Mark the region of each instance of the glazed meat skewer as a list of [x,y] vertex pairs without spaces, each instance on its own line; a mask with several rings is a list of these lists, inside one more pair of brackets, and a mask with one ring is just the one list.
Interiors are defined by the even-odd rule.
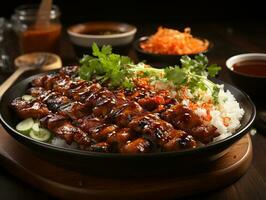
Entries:
[[[145,139],[141,140],[133,140],[132,143],[128,140],[134,138],[128,128],[123,128],[125,129],[120,130],[113,125],[107,125],[102,122],[96,126],[95,123],[88,128],[89,121],[96,121],[97,117],[92,119],[86,119],[80,124],[81,130],[91,134],[91,137],[96,141],[103,141],[107,138],[108,143],[101,142],[102,145],[99,146],[98,144],[93,145],[91,150],[100,151],[107,151],[109,142],[111,146],[115,146],[116,151],[128,153],[131,151],[135,152],[146,152],[150,149],[144,147],[148,147],[148,143]],[[77,132],[77,134],[82,136],[85,138],[83,142],[87,145],[91,145],[91,141],[86,138],[86,134],[82,133],[75,128],[68,122],[60,126],[56,129],[42,122],[43,125],[54,132],[59,136],[65,139],[70,144],[73,138],[78,144],[81,140],[73,136],[69,130],[73,130],[72,134],[73,133]],[[57,110],[53,110],[61,114],[61,116],[70,117],[74,120],[78,118],[74,113],[78,113],[79,111],[78,107],[73,106],[73,101],[71,106],[69,102],[65,107],[63,111],[60,106]],[[44,98],[42,96],[41,99],[45,99],[46,103],[52,102],[56,101],[56,94],[50,94]],[[34,87],[37,89],[31,89],[29,94],[33,94],[36,97],[44,92],[44,90],[42,90],[38,87]],[[126,149],[123,147],[127,141]],[[47,121],[47,117],[46,119],[40,121]],[[70,109],[66,109],[66,107],[70,107]],[[82,148],[85,149],[84,145]],[[56,105],[55,103],[51,105]],[[82,107],[79,108],[82,110]],[[81,119],[78,121],[82,121]],[[110,134],[110,136],[107,135]]]
[[[113,121],[120,126],[124,127],[128,125],[129,121],[131,121],[134,117],[135,116],[139,115],[143,115],[144,111],[141,108],[137,103],[132,101],[126,102],[126,100],[122,98],[119,100],[114,96],[112,92],[111,92],[106,89],[100,90],[99,88],[99,90],[93,93],[93,96],[91,93],[89,96],[84,102],[88,102],[92,105],[90,106],[95,106],[94,113],[94,115],[99,116],[103,116],[109,113],[105,119],[105,121]],[[168,140],[172,139],[176,139],[184,135],[186,135],[184,132],[180,133],[174,132],[169,130],[174,128],[172,126],[167,130],[164,132],[170,131],[173,136],[175,133],[175,137],[171,136]],[[161,124],[165,124],[166,123],[161,120],[162,119],[156,118],[157,121],[153,123]],[[137,132],[141,132],[135,128],[135,130],[133,125],[132,129]],[[191,147],[195,146],[195,143],[191,142]],[[97,109],[102,112],[97,113],[95,110]],[[147,134],[147,132],[142,132],[142,134]],[[76,93],[80,93],[80,91],[76,91]],[[75,95],[75,92],[71,93]],[[153,137],[153,140],[155,140],[155,137]],[[190,137],[191,139],[192,141],[192,137]],[[161,141],[165,142],[164,140]],[[104,112],[101,111],[104,110]],[[100,115],[98,114],[101,113]]]
[[[36,95],[44,92],[41,88],[47,90],[48,98],[45,94],[40,98],[50,105],[52,111],[68,119],[60,126],[52,128],[43,120],[42,124],[64,138],[69,143],[73,140],[83,146],[84,141],[87,146],[92,146],[91,149],[96,145],[97,148],[102,147],[108,151],[108,142],[115,141],[115,138],[124,141],[118,145],[119,152],[144,152],[149,151],[151,145],[151,141],[158,144],[163,150],[167,151],[178,150],[184,148],[194,148],[196,144],[192,137],[183,131],[175,130],[172,125],[162,120],[156,115],[142,109],[140,105],[133,101],[126,99],[123,95],[117,96],[112,92],[102,87],[98,84],[92,84],[82,81],[72,81],[73,77],[60,73],[60,75],[48,75],[35,79],[32,83],[36,90],[31,89],[31,93]],[[90,115],[95,120],[99,116],[101,127],[93,127],[88,131],[90,136],[84,132],[80,132],[84,129],[86,122],[81,120]],[[69,117],[74,122],[78,122],[77,124],[80,128],[75,127],[69,120]],[[57,93],[63,95],[60,97],[56,96]],[[134,140],[134,134],[139,135]],[[80,136],[76,139],[74,135]],[[118,127],[122,127],[121,132]],[[56,106],[51,107],[51,105],[60,105]],[[51,89],[53,92],[48,93]],[[73,103],[73,100],[78,101]],[[73,132],[74,134],[68,133]],[[112,125],[114,123],[117,125]]]
[[153,112],[160,112],[160,118],[172,124],[176,129],[185,131],[190,134],[202,143],[206,144],[212,141],[216,137],[220,135],[216,131],[216,127],[209,125],[205,125],[202,121],[199,116],[198,116],[191,110],[187,107],[177,102],[174,98],[164,95],[153,93],[149,91],[145,88],[140,88],[137,90],[129,93],[125,93],[126,96],[137,101],[141,106]]

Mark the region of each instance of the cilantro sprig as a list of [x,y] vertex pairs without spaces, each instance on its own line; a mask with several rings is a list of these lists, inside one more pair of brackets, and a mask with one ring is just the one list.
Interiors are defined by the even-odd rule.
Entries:
[[119,87],[131,89],[134,87],[134,79],[140,77],[148,77],[152,80],[162,81],[170,83],[178,89],[183,86],[187,86],[193,94],[196,90],[211,91],[214,102],[217,102],[219,90],[219,87],[208,79],[208,76],[212,77],[216,76],[221,68],[215,64],[208,65],[208,60],[206,56],[202,54],[197,55],[194,59],[187,56],[182,56],[180,66],[168,67],[164,69],[160,69],[149,67],[142,63],[134,64],[129,57],[119,55],[112,53],[112,49],[111,46],[104,46],[100,49],[95,43],[91,46],[93,51],[92,55],[85,55],[80,62],[81,65],[79,74],[82,79],[90,81],[90,80],[95,79],[102,83],[106,83],[110,87],[115,88]]
[[213,77],[215,77],[221,69],[222,68],[216,65],[217,64],[208,65],[208,61],[207,57],[202,54],[199,54],[193,59],[187,56],[183,56],[180,61],[181,61],[181,69],[179,66],[171,67],[166,68],[165,71],[167,80],[172,81],[175,85],[178,88],[184,85],[188,86],[192,93],[199,89],[205,91],[210,90],[212,93],[212,95],[214,102],[217,102],[218,98],[219,91],[219,87],[214,83],[208,79],[208,76]]
[[103,83],[106,82],[111,87],[120,87],[120,86],[124,87],[129,88],[133,87],[132,82],[128,79],[131,75],[129,69],[128,71],[129,64],[133,64],[130,58],[125,56],[121,56],[117,54],[112,53],[112,49],[111,46],[104,46],[100,49],[94,42],[92,48],[93,51],[92,56],[86,54],[80,61],[81,66],[80,69],[79,74],[82,79],[90,81],[94,78]]

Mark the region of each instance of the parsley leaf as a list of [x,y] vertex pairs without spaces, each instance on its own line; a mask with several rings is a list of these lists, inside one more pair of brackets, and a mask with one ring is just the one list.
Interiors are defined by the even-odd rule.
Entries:
[[167,78],[167,80],[171,81],[177,86],[179,86],[187,82],[187,73],[183,72],[185,71],[183,70],[178,66],[174,67],[171,67],[165,68],[164,73],[165,71],[165,78]]
[[93,51],[92,56],[85,55],[80,61],[81,66],[79,72],[80,77],[85,80],[91,80],[97,77],[97,80],[99,80],[103,83],[107,83],[111,87],[117,87],[122,86],[126,88],[132,88],[133,83],[131,83],[130,75],[131,77],[130,71],[127,70],[127,66],[132,63],[129,57],[121,56],[117,54],[113,54],[111,46],[105,44],[101,49],[93,42],[92,49]]
[[221,67],[215,64],[213,64],[209,66],[208,65],[207,70],[208,72],[211,77],[215,77],[221,69]]

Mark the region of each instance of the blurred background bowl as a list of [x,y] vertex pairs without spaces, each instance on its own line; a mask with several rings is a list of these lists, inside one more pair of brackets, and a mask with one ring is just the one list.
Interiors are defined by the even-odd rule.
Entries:
[[[144,61],[148,64],[151,64],[152,66],[160,68],[165,67],[171,65],[176,65],[180,64],[180,59],[183,55],[187,55],[191,57],[192,59],[195,55],[199,55],[197,54],[188,54],[178,55],[160,54],[148,52],[142,49],[140,46],[141,43],[149,39],[149,36],[144,36],[134,41],[133,46],[137,54],[138,60],[140,61]],[[209,51],[213,46],[214,45],[210,42],[209,41],[209,46],[207,50],[199,53],[207,54]],[[199,38],[199,39],[203,40],[200,38]]]
[[73,45],[77,56],[81,57],[85,54],[91,53],[91,47],[94,41],[98,46],[107,45],[111,45],[113,48],[113,52],[125,55],[127,55],[131,45],[131,43],[134,39],[137,29],[135,26],[124,23],[116,22],[89,22],[87,23],[83,23],[74,25],[68,28],[67,32],[71,41]]
[[[234,84],[249,94],[254,99],[257,97],[266,96],[265,92],[264,91],[266,87],[266,76],[263,76],[263,74],[259,74],[259,72],[252,72],[252,69],[256,71],[254,64],[255,66],[254,62],[260,62],[261,64],[265,63],[263,66],[265,67],[264,71],[266,72],[266,54],[262,53],[245,53],[247,54],[242,54],[236,55],[227,59],[226,64],[227,69],[229,73],[231,79]],[[238,64],[245,62],[243,61],[247,61],[251,64],[249,71],[244,72],[240,72],[233,66],[240,65]],[[253,67],[252,65],[253,62]],[[253,74],[256,73],[258,74]]]

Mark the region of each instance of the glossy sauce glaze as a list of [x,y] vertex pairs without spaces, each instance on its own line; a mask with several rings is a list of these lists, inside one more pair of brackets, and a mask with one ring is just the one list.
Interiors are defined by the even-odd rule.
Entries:
[[266,77],[266,60],[245,60],[247,61],[242,61],[237,63],[233,65],[233,70],[242,74],[253,76]]
[[195,148],[203,144],[207,144],[219,135],[215,127],[203,123],[198,115],[191,110],[170,97],[167,91],[152,91],[148,88],[138,87],[131,90],[118,89],[112,90],[96,82],[88,82],[75,77],[78,73],[78,67],[72,66],[63,68],[57,73],[39,76],[32,81],[27,93],[36,99],[28,101],[18,97],[11,102],[12,107],[21,119],[25,119],[31,117],[35,119],[39,119],[41,126],[51,131],[54,135],[63,139],[69,144],[73,142],[77,143],[80,149],[95,152],[130,153],[143,153],[163,151],[177,151]]

